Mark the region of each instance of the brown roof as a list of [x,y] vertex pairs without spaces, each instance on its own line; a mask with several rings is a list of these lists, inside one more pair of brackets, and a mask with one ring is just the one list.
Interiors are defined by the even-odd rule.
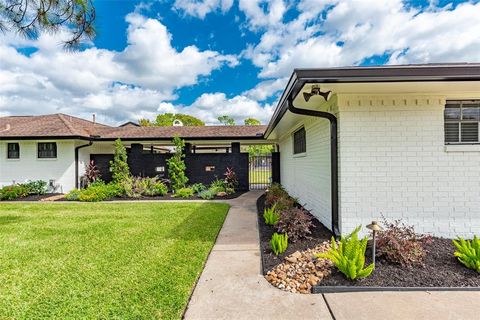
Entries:
[[204,126],[190,127],[186,126],[152,127],[138,127],[131,125],[120,127],[113,127],[102,124],[96,123],[75,117],[63,114],[51,114],[53,115],[33,116],[22,116],[0,117],[0,139],[18,138],[92,138],[98,140],[113,140],[119,138],[127,140],[141,140],[170,139],[177,135],[182,138],[199,139],[209,139],[262,138],[266,127],[262,125],[256,126]]

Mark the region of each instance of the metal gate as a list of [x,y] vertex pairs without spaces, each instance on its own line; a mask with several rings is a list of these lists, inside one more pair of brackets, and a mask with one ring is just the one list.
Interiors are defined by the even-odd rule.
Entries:
[[263,156],[253,156],[249,157],[249,186],[250,190],[260,190],[265,189],[269,187],[272,181],[272,155],[265,155]]

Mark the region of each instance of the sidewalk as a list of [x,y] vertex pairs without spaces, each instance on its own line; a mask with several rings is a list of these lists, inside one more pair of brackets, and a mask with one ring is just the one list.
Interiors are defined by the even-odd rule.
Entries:
[[[366,319],[472,319],[477,318],[480,311],[480,292],[395,292],[318,294],[305,295],[288,293],[275,288],[266,281],[261,274],[259,241],[257,227],[256,200],[262,193],[258,191],[251,191],[229,202],[232,206],[192,296],[185,315],[185,319]],[[327,306],[327,301],[332,313]]]

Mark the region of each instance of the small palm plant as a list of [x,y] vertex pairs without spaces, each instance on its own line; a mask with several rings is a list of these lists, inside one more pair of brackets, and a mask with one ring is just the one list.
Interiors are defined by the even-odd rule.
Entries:
[[372,272],[374,268],[373,263],[366,267],[364,267],[365,261],[365,254],[367,243],[367,236],[360,240],[358,236],[361,226],[358,226],[351,234],[345,237],[343,235],[338,245],[334,238],[331,239],[331,247],[328,252],[316,254],[318,258],[328,259],[334,263],[339,270],[348,278],[352,280],[368,277]]
[[277,256],[282,253],[285,252],[288,246],[288,235],[286,234],[282,234],[274,233],[272,236],[270,243],[273,252]]
[[480,239],[474,236],[473,240],[465,240],[459,237],[458,240],[453,240],[453,243],[457,249],[454,254],[460,262],[468,268],[480,273]]
[[266,208],[265,207],[263,216],[264,218],[265,224],[270,225],[276,225],[278,222],[280,218],[280,212],[279,214],[276,210],[276,206],[275,205],[270,208]]

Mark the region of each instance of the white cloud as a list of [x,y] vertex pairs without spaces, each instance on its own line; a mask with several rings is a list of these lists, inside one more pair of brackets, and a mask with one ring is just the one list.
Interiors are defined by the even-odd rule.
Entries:
[[288,78],[280,78],[275,80],[266,80],[259,83],[253,88],[244,92],[243,95],[251,99],[259,101],[263,101],[275,95],[283,90],[288,82]]
[[[0,113],[5,114],[42,114],[56,112],[63,112],[79,115],[97,112],[100,120],[102,114],[109,123],[118,123],[134,116],[141,110],[147,114],[156,110],[162,101],[176,99],[175,90],[182,87],[194,85],[198,82],[200,77],[210,75],[212,71],[228,66],[232,67],[239,63],[236,57],[209,50],[202,51],[195,46],[188,46],[180,50],[173,48],[171,41],[172,36],[159,20],[147,18],[137,13],[130,13],[126,19],[129,25],[127,32],[128,43],[125,49],[119,52],[92,47],[78,52],[65,52],[60,44],[63,33],[55,35],[42,34],[37,41],[26,40],[9,36],[0,39]],[[33,47],[39,49],[29,56],[19,53],[16,48]]]
[[260,41],[246,50],[244,56],[251,59],[253,63],[261,69],[259,76],[265,78],[284,77],[290,75],[294,68],[307,67],[322,67],[355,65],[373,56],[392,55],[387,63],[410,63],[455,62],[461,61],[474,62],[480,61],[478,29],[480,31],[480,3],[463,3],[452,9],[451,5],[441,8],[432,5],[423,10],[406,6],[401,0],[393,0],[383,1],[380,5],[377,0],[347,1],[303,0],[297,6],[298,14],[296,18],[286,23],[280,23],[280,18],[276,19],[277,23],[267,25]]
[[[237,124],[243,124],[244,119],[251,117],[258,119],[263,123],[267,123],[273,112],[274,104],[261,104],[256,100],[244,95],[239,95],[229,98],[223,93],[205,93],[196,99],[192,104],[187,106],[181,105],[175,105],[171,103],[162,103],[158,108],[159,113],[169,112],[174,113],[184,113],[192,115],[204,121],[205,123],[210,125],[219,124],[218,117],[224,115],[228,115],[235,119]],[[136,117],[137,120],[142,117]],[[153,116],[148,118],[153,119]]]
[[174,7],[176,9],[183,12],[184,14],[204,19],[206,15],[212,12],[216,11],[220,11],[223,13],[227,12],[231,8],[233,4],[233,0],[175,0]]

